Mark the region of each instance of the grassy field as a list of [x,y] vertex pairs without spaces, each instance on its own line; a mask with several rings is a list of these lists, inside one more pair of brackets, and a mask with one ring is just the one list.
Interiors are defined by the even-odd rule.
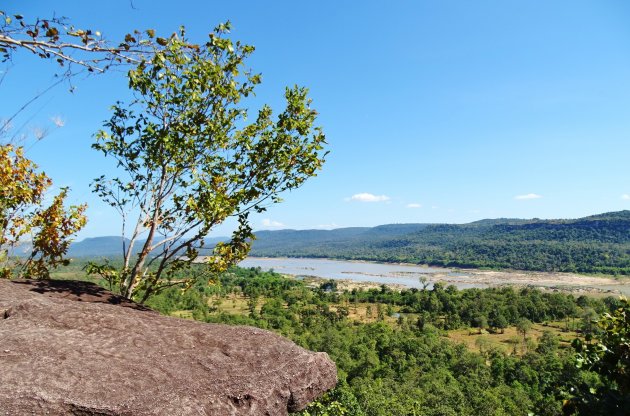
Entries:
[[[213,310],[233,315],[249,315],[248,296],[234,294],[232,293],[225,297],[213,296],[208,299],[208,306]],[[258,300],[256,310],[259,312],[266,299],[261,297]]]
[[[483,329],[480,334],[477,328],[463,329],[448,331],[447,337],[453,341],[465,344],[469,350],[478,352],[494,348],[509,353],[523,354],[527,351],[528,343],[517,331],[515,327],[510,327],[505,329],[504,333],[490,333]],[[571,343],[574,338],[578,337],[578,332],[566,330],[564,321],[558,321],[545,324],[538,324],[534,323],[531,330],[526,334],[526,338],[531,342],[537,343],[539,339],[546,330],[557,336],[560,342],[560,348],[569,348]]]

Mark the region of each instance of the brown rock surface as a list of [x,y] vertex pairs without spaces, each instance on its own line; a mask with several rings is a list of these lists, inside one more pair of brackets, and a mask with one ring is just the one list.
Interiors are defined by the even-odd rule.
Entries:
[[45,282],[11,281],[0,279],[0,415],[50,414],[102,415],[276,415],[298,410],[336,384],[336,367],[325,353],[313,353],[280,336],[256,328],[208,324],[164,316],[118,297],[92,284],[80,282]]

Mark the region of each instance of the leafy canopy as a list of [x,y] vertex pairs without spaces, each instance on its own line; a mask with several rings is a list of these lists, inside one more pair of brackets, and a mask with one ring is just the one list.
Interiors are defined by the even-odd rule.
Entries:
[[[44,199],[53,182],[42,172],[38,172],[35,164],[25,157],[21,147],[14,148],[11,144],[0,145],[0,277],[15,277],[48,278],[50,269],[62,264],[68,264],[64,256],[69,247],[70,237],[82,228],[86,224],[85,205],[64,207],[64,203],[67,193],[67,188],[63,188],[52,200],[48,206]],[[31,244],[30,255],[24,258],[16,256],[15,250],[21,249],[24,244]]]
[[[114,160],[125,175],[114,178],[100,177],[94,181],[94,191],[120,213],[123,222],[122,234],[130,238],[129,244],[123,243],[124,265],[115,278],[123,295],[143,301],[152,293],[168,286],[191,284],[191,278],[175,278],[177,272],[198,260],[205,238],[213,227],[234,216],[239,222],[230,242],[218,244],[205,260],[213,273],[223,271],[246,256],[253,236],[247,217],[251,211],[263,212],[268,204],[280,201],[279,193],[298,187],[321,168],[325,158],[325,137],[320,128],[314,126],[317,113],[311,108],[306,89],[298,86],[285,90],[286,108],[274,118],[272,109],[266,105],[259,109],[252,122],[248,122],[248,108],[242,102],[262,79],[245,68],[245,60],[255,49],[251,46],[235,42],[225,36],[230,28],[229,22],[218,26],[205,44],[197,45],[187,42],[184,28],[167,39],[160,38],[150,60],[143,61],[129,72],[129,85],[136,99],[127,104],[120,102],[113,106],[113,115],[105,124],[106,129],[98,132],[93,147]],[[134,245],[141,245],[140,255],[132,256]]]
[[577,354],[577,368],[585,367],[601,375],[601,385],[592,386],[584,385],[577,388],[575,397],[565,403],[565,414],[573,414],[576,410],[579,414],[610,415],[625,415],[630,404],[630,305],[626,297],[621,297],[617,308],[611,313],[606,313],[600,317],[597,323],[600,333],[594,343],[590,341],[590,337],[587,338],[587,342],[577,339],[572,342]]

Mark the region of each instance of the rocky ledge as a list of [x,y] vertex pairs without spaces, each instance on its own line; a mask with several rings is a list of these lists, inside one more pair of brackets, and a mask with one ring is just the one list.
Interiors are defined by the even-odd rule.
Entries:
[[250,327],[209,324],[163,316],[119,297],[93,284],[73,281],[11,281],[0,279],[0,415],[46,414],[103,415],[280,415],[299,410],[336,384],[336,367],[325,353],[313,353],[276,334]]

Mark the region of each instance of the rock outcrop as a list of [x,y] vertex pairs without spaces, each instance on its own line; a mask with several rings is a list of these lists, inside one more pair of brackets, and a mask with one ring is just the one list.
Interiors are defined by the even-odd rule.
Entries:
[[10,281],[0,279],[0,415],[48,414],[101,415],[280,415],[301,409],[336,384],[336,367],[325,353],[313,353],[280,336],[257,328],[209,324],[163,316],[89,283],[56,281]]

